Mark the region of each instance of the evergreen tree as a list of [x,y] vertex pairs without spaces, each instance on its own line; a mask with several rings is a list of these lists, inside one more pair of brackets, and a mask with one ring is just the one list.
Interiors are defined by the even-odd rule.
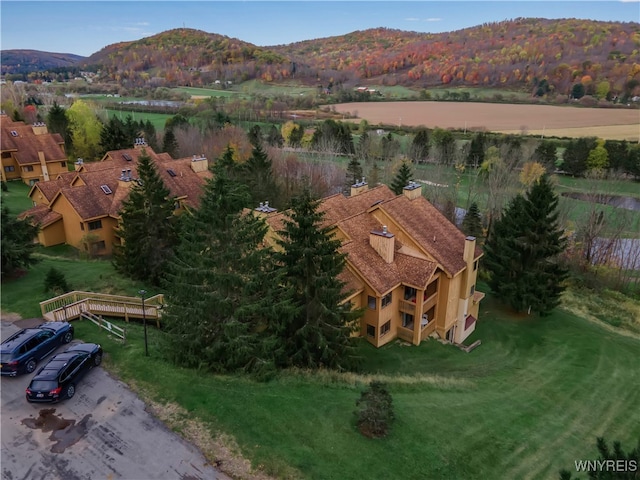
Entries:
[[163,142],[162,151],[167,153],[174,159],[178,158],[179,154],[179,148],[177,140],[174,132],[172,128],[167,128],[164,135]]
[[485,147],[487,142],[485,133],[479,132],[472,139],[470,143],[470,147],[469,152],[467,158],[467,164],[476,168],[480,166],[484,162],[485,156]]
[[557,155],[557,147],[556,142],[548,140],[543,140],[537,147],[534,153],[534,159],[546,168],[547,171],[551,172],[555,171],[556,167]]
[[361,393],[361,397],[356,402],[357,409],[355,413],[357,418],[357,425],[360,432],[365,436],[369,438],[380,438],[386,436],[395,418],[393,407],[392,397],[388,391],[386,384],[378,381],[372,381],[367,389]]
[[260,202],[269,201],[277,208],[280,197],[272,169],[272,162],[259,143],[253,148],[251,157],[241,166],[241,177],[243,181],[249,188],[251,198],[250,204],[246,206],[256,207]]
[[350,186],[359,182],[362,178],[363,174],[363,170],[361,165],[356,157],[352,158],[347,166],[346,173],[346,179],[345,184],[348,190]]
[[275,147],[282,148],[284,144],[284,139],[279,129],[274,125],[272,125],[268,132],[267,139],[267,143],[271,146]]
[[568,273],[559,263],[559,256],[565,248],[565,241],[562,237],[562,230],[558,225],[558,197],[554,192],[546,174],[527,192],[526,198],[519,194],[509,203],[501,219],[495,222],[493,230],[485,246],[485,254],[484,263],[491,276],[489,284],[493,292],[503,301],[518,311],[533,311],[543,315],[549,313],[558,303],[564,288],[563,283]]
[[468,236],[472,236],[479,240],[483,237],[483,232],[481,216],[476,202],[473,202],[465,214],[462,224],[462,231]]
[[113,115],[103,127],[100,134],[100,144],[104,153],[111,151],[131,148],[134,142],[125,131],[125,126],[121,120],[117,117]]
[[322,227],[323,213],[319,211],[319,201],[313,198],[307,185],[299,197],[293,199],[291,212],[284,221],[284,229],[280,231],[281,239],[277,242],[282,249],[274,254],[279,269],[284,298],[283,304],[293,306],[278,315],[278,321],[272,325],[273,334],[277,340],[276,360],[278,365],[308,368],[320,368],[345,369],[354,366],[352,331],[361,312],[351,309],[350,305],[344,303],[346,296],[343,290],[344,283],[337,278],[345,267],[345,255],[338,251],[340,243],[330,232],[330,227]]
[[36,245],[33,240],[37,235],[39,230],[38,226],[32,224],[29,219],[18,219],[10,215],[7,207],[3,206],[1,210],[0,237],[1,275],[11,274],[16,270],[22,268],[27,268],[38,261],[32,255]]
[[428,132],[426,128],[420,128],[417,132],[412,141],[410,152],[410,157],[413,161],[417,162],[421,162],[426,160],[428,156],[429,152],[429,139]]
[[248,133],[248,138],[251,145],[255,147],[262,144],[263,139],[262,138],[262,134],[260,126],[258,124],[254,124],[250,129]]
[[169,306],[163,316],[167,333],[167,353],[171,360],[180,365],[222,372],[240,369],[255,371],[272,364],[269,359],[268,337],[265,333],[270,317],[278,305],[271,293],[278,284],[271,275],[269,250],[261,247],[266,230],[265,222],[256,216],[243,214],[242,209],[250,197],[247,186],[229,178],[223,165],[215,164],[213,179],[207,180],[198,210],[186,217],[182,236],[174,258],[170,262],[169,276],[166,286]]
[[177,242],[177,218],[174,214],[174,199],[164,184],[152,160],[144,150],[139,158],[137,169],[139,180],[132,182],[129,195],[123,203],[121,211],[121,219],[118,232],[124,244],[114,250],[114,263],[117,269],[134,279],[146,281],[159,286],[166,268],[166,262],[170,257]]
[[400,167],[390,186],[391,190],[397,195],[402,194],[404,187],[408,185],[413,179],[413,173],[408,163],[405,160]]
[[296,125],[291,131],[289,138],[289,145],[293,148],[300,148],[301,144],[304,134],[304,128],[300,125]]
[[150,148],[157,152],[159,148],[155,126],[148,119],[146,122],[140,121],[140,130],[146,142]]
[[54,103],[47,115],[47,128],[50,133],[57,133],[61,135],[65,143],[65,147],[66,151],[69,151],[70,144],[69,123],[68,119],[66,115],[66,110],[59,105],[54,100]]
[[368,182],[371,187],[374,187],[378,185],[380,181],[380,178],[381,174],[380,169],[377,164],[377,163],[374,162],[369,172],[369,177]]
[[596,145],[595,139],[591,138],[578,138],[580,139],[570,140],[567,145],[563,154],[563,162],[562,169],[572,175],[581,175],[587,170],[587,160],[590,152]]
[[[597,469],[588,472],[588,480],[636,480],[638,477],[638,471],[640,468],[640,438],[635,448],[625,453],[619,441],[614,441],[611,450],[604,437],[597,437],[596,441],[596,445],[599,455],[598,461],[604,465],[608,464],[603,462],[615,462],[610,464],[618,467],[614,469],[605,468]],[[560,480],[578,480],[578,477],[573,477],[569,470],[560,470]]]

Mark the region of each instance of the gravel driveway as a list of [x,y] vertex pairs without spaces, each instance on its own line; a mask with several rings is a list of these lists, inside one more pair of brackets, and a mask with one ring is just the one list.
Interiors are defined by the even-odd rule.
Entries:
[[[145,410],[145,404],[121,382],[113,378],[99,366],[90,371],[79,384],[75,397],[57,404],[29,404],[25,398],[25,389],[33,375],[1,378],[1,462],[2,478],[7,480],[30,479],[49,480],[112,479],[145,480],[157,479],[178,480],[216,479],[229,480],[229,478],[209,464],[199,450],[171,431]],[[5,339],[19,328],[13,322],[1,321],[1,338]]]

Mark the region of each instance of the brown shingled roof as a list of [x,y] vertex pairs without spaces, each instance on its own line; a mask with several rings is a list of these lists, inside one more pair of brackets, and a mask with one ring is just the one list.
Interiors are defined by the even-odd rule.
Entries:
[[61,188],[69,185],[69,180],[62,178],[57,178],[52,180],[44,182],[36,182],[32,187],[29,193],[30,198],[32,194],[37,188],[47,200],[50,203]]
[[[389,217],[410,235],[425,251],[439,262],[450,275],[454,275],[466,267],[463,256],[465,241],[465,235],[432,205],[423,196],[410,201],[405,195],[400,195],[395,198],[380,205],[381,210],[387,213]],[[476,250],[476,258],[482,253]]]
[[369,242],[369,235],[371,231],[380,229],[381,225],[373,216],[366,212],[346,219],[339,223],[338,227],[346,233],[351,240],[344,243],[340,249],[348,255],[348,262],[367,280],[377,293],[383,294],[401,283],[413,285],[418,288],[425,288],[437,267],[437,263],[403,254],[395,250],[394,259],[391,263],[386,263],[378,253],[371,246]]
[[[63,148],[64,141],[60,135],[51,133],[36,135],[33,131],[33,127],[22,122],[13,122],[10,118],[5,115],[0,115],[0,142],[2,151],[11,151],[15,152],[13,155],[19,165],[27,165],[41,163],[37,152],[43,152],[46,162],[66,161],[67,158]],[[16,132],[17,136],[11,134],[12,130]]]
[[33,223],[39,224],[41,228],[43,228],[63,218],[61,214],[57,212],[51,210],[45,205],[38,205],[18,215],[18,219],[23,219],[29,217]]

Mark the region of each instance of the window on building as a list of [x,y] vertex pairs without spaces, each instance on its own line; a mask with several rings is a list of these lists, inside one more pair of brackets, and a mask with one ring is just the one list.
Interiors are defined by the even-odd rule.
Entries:
[[376,334],[376,327],[372,325],[367,324],[367,336],[370,337],[375,338]]
[[383,297],[382,298],[382,303],[381,301],[382,309],[392,303],[392,292],[389,292],[388,294]]
[[89,230],[94,230],[101,229],[102,227],[101,219],[96,221],[93,221],[88,223]]
[[368,308],[374,310],[376,309],[376,297],[370,296],[368,296]]
[[426,290],[425,293],[425,299],[429,298],[437,292],[438,286],[438,279],[435,280],[428,285]]
[[475,285],[472,285],[470,291],[470,295],[473,295],[475,292]]
[[33,179],[29,180],[29,186],[32,186],[40,180],[38,179]]
[[478,263],[477,259],[474,263],[473,270],[476,271],[478,267]]
[[4,168],[5,172],[13,172],[15,171],[15,167],[13,166],[5,166]]
[[85,228],[84,227],[84,223],[82,222],[80,222],[80,228],[83,232]]
[[404,300],[408,301],[412,301],[415,302],[416,300],[417,289],[411,287],[405,286],[404,289]]
[[66,161],[62,161],[64,162],[60,162],[60,166],[64,168],[68,167],[67,166],[67,165]]
[[23,167],[23,170],[26,172],[32,172],[34,169],[35,168],[31,165],[27,165]]
[[101,252],[99,251],[103,251],[106,249],[106,245],[104,240],[103,240],[101,241],[100,241],[92,243],[91,248],[94,253]]
[[390,320],[383,324],[381,328],[380,335],[381,337],[387,334],[390,330],[391,325],[391,321]]
[[402,326],[409,329],[413,330],[414,322],[414,316],[410,314],[406,313],[402,313]]

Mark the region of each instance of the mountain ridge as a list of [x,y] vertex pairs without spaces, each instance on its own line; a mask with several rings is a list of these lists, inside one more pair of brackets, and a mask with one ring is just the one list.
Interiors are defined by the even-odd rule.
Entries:
[[[445,33],[422,33],[381,27],[281,45],[262,47],[232,37],[186,28],[172,29],[140,40],[110,44],[88,57],[80,59],[75,65],[80,68],[100,70],[100,80],[110,82],[126,81],[130,85],[143,86],[152,80],[158,85],[181,85],[204,86],[218,79],[241,81],[254,78],[268,82],[286,81],[292,79],[313,84],[355,84],[364,83],[421,87],[442,85],[489,86],[531,86],[546,78],[549,88],[564,92],[575,82],[584,80],[588,87],[607,80],[613,89],[622,90],[627,82],[640,79],[640,23],[572,19],[519,18],[479,25]],[[4,73],[6,51],[2,51]]]

